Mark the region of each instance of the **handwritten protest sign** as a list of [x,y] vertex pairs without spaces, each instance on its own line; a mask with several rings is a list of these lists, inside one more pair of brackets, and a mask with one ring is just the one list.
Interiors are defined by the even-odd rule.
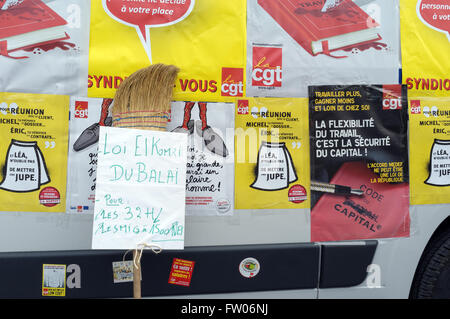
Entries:
[[105,127],[101,127],[100,131],[97,173],[96,200],[94,215],[92,249],[135,249],[144,244],[150,245],[155,244],[164,249],[182,249],[184,245],[185,187],[187,154],[187,139],[184,134]]

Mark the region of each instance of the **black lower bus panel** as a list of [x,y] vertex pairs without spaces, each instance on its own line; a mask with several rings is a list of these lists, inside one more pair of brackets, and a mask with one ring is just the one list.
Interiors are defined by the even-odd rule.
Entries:
[[[319,247],[313,244],[272,244],[270,245],[249,245],[188,247],[183,250],[164,250],[158,254],[146,249],[141,258],[142,277],[141,288],[142,297],[257,291],[268,290],[317,288]],[[64,298],[121,298],[133,297],[133,282],[114,283],[112,263],[122,261],[126,252],[115,250],[82,250],[78,251],[57,251],[35,252],[0,253],[0,273],[7,274],[0,285],[0,298],[63,298],[43,295],[43,265],[66,265],[67,272]],[[192,276],[188,286],[168,283],[174,258],[194,262]],[[245,258],[255,258],[259,264],[259,271],[254,277],[248,278],[240,274],[239,265]],[[131,251],[126,256],[126,260],[131,260],[133,255]]]
[[[150,250],[144,250],[141,261],[142,273],[141,289],[142,297],[244,292],[352,286],[361,283],[365,278],[367,266],[371,261],[376,248],[376,240],[364,245],[355,247],[346,245],[326,247],[311,243],[188,247],[183,250],[163,250],[159,255]],[[4,274],[0,287],[0,298],[133,298],[133,282],[114,283],[112,262],[119,262],[132,259],[132,253],[119,250],[76,250],[70,251],[21,252],[0,253],[0,273]],[[45,293],[43,283],[43,265],[65,265],[66,269],[64,291],[63,296],[50,296]],[[179,282],[169,283],[172,268],[175,259],[187,262],[193,266],[190,279]],[[250,278],[242,275],[239,269],[242,261],[246,259],[252,261],[256,260],[258,265],[253,266],[258,272]],[[319,259],[322,263],[319,277]]]

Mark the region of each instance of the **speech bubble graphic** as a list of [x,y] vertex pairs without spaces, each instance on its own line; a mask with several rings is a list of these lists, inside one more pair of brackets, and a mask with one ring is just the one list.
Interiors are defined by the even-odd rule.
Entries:
[[423,23],[429,27],[437,31],[444,33],[450,42],[450,4],[448,0],[418,0],[416,10],[418,16]]
[[112,18],[121,23],[135,28],[149,58],[152,63],[151,50],[150,27],[162,27],[175,24],[185,19],[191,12],[195,4],[195,0],[136,0],[132,1],[128,0],[102,0],[104,10]]

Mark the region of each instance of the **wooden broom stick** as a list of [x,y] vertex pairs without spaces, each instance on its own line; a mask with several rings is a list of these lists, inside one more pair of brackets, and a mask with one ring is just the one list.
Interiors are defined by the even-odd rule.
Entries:
[[[138,70],[123,81],[116,92],[114,99],[114,104],[112,112],[113,122],[113,127],[118,127],[149,130],[166,131],[166,128],[172,100],[174,84],[179,71],[177,67],[172,65],[154,64],[146,68]],[[134,249],[133,254],[133,294],[134,298],[141,298],[141,267],[140,258],[143,250]]]
[[141,264],[139,260],[138,262],[138,257],[139,251],[137,249],[133,250],[133,297],[137,299],[138,299],[142,297],[141,292]]

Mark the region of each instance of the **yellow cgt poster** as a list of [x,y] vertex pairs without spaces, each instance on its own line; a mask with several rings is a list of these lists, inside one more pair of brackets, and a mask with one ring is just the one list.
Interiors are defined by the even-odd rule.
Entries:
[[237,101],[235,119],[235,209],[284,209],[309,208],[310,202],[309,190],[310,184],[309,149],[308,110],[308,98],[248,98]]
[[0,93],[0,134],[2,138],[0,145],[0,193],[1,211],[52,212],[65,212],[66,184],[68,141],[69,96],[13,93]]
[[450,96],[450,64],[448,64],[450,48],[450,21],[449,17],[450,11],[450,4],[448,0],[400,0],[401,36],[403,77],[402,78],[403,84],[406,84],[408,88],[408,96]]
[[221,1],[201,0],[139,1],[103,0],[101,1],[92,1],[90,37],[88,91],[89,97],[113,97],[116,89],[125,78],[135,71],[155,63],[174,64],[180,68],[179,77],[175,83],[174,100],[220,102],[229,101],[245,95],[244,85],[246,17],[246,0],[231,0]]
[[428,204],[450,203],[450,98],[423,97],[421,98],[410,98],[409,102],[410,122],[410,181],[411,205]]

